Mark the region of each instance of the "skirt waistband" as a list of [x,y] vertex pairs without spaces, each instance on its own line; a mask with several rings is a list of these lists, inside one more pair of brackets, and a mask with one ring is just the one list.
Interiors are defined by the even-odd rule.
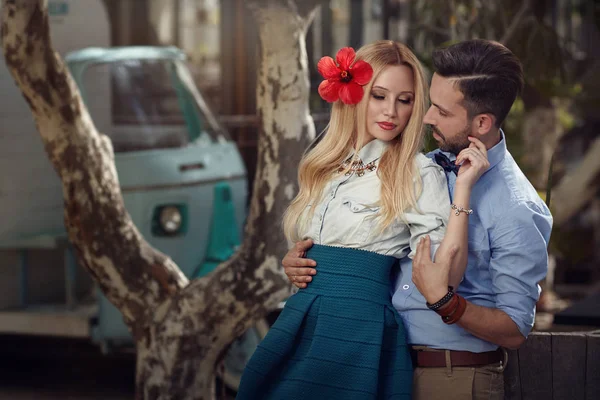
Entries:
[[315,260],[317,264],[317,273],[306,289],[301,289],[299,293],[306,293],[337,297],[345,297],[361,299],[389,305],[391,296],[390,291],[391,286],[390,275],[392,267],[396,264],[397,258],[363,250],[321,245],[314,245],[307,253],[306,257]]

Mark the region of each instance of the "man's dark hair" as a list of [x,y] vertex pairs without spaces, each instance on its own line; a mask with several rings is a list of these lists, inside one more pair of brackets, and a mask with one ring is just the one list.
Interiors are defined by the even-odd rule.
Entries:
[[492,114],[496,117],[495,127],[500,127],[516,98],[520,93],[523,87],[523,73],[522,66],[519,60],[508,48],[497,42],[477,39],[460,42],[445,48],[435,50],[433,54],[433,64],[436,72],[444,78],[457,78],[456,85],[464,96],[463,105],[466,109],[470,119],[479,114],[486,113]]

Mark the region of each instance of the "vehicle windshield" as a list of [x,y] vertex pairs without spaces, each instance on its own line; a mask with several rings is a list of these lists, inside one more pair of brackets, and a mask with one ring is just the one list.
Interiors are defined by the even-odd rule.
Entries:
[[98,129],[112,139],[114,152],[124,152],[183,147],[193,143],[197,144],[210,143],[225,137],[225,133],[220,127],[198,92],[188,71],[181,62],[169,59],[144,59],[140,60],[128,60],[102,64],[92,64],[84,70],[82,87],[85,102]]

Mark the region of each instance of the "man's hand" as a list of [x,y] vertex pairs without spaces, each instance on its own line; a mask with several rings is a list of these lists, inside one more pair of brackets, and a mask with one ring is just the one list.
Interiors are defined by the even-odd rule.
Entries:
[[282,261],[286,275],[287,275],[290,282],[299,288],[306,288],[308,282],[312,281],[311,275],[316,275],[316,261],[304,258],[306,255],[306,251],[312,247],[313,241],[310,239],[302,241],[297,242],[294,247],[290,249]]
[[450,249],[447,259],[438,259],[435,264],[431,258],[431,241],[428,235],[419,241],[413,261],[413,266],[412,279],[418,289],[425,298],[427,302],[431,304],[435,303],[444,297],[448,291],[449,274],[451,263],[457,253],[457,248]]

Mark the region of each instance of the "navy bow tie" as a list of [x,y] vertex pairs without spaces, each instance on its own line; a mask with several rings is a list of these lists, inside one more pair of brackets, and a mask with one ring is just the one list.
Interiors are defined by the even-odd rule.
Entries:
[[455,175],[457,175],[459,170],[460,166],[455,164],[455,161],[451,161],[448,157],[441,153],[436,153],[434,156],[435,162],[439,165],[447,172],[454,172]]

